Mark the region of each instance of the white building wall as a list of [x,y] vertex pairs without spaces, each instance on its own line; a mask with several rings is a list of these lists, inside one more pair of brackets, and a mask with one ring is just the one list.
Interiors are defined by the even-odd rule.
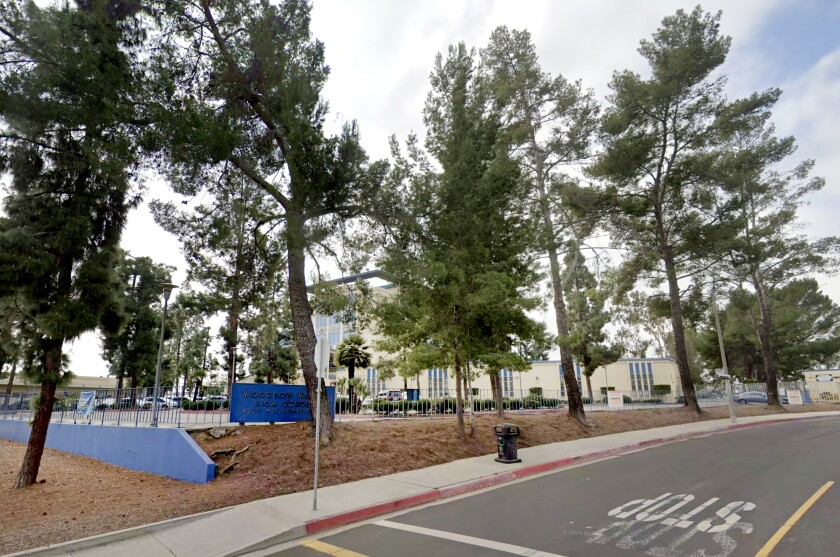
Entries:
[[[375,344],[378,339],[370,329],[356,327],[329,316],[313,315],[317,343],[316,348],[316,363],[320,371],[327,370],[326,383],[335,386],[339,379],[348,377],[347,368],[330,367],[332,354],[343,339],[352,334],[359,334],[364,338],[372,354],[372,364],[369,368],[355,370],[355,376],[365,381],[373,394],[382,390],[402,389],[406,386],[402,378],[398,377],[382,380],[378,375],[374,364],[386,354],[375,351]],[[674,360],[665,358],[646,358],[642,359],[623,359],[597,369],[590,379],[594,396],[598,399],[603,387],[626,392],[635,398],[642,398],[653,390],[653,385],[669,385],[673,394],[679,390],[679,372]],[[534,361],[529,371],[523,373],[503,371],[501,377],[504,396],[518,397],[527,395],[531,387],[541,387],[545,397],[565,398],[566,394],[559,360]],[[419,377],[408,380],[407,388],[419,388],[423,397],[455,396],[454,374],[451,369],[435,368],[423,372]],[[480,395],[488,397],[491,389],[489,377],[479,372],[472,382],[472,389],[479,389]],[[583,376],[579,365],[575,363],[575,370],[580,382],[582,394],[588,396],[586,380]],[[372,288],[374,297],[390,295],[394,292],[390,286]]]

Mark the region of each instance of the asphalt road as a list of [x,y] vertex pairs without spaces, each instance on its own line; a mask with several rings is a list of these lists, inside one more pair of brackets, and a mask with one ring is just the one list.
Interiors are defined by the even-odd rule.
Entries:
[[[501,487],[350,528],[273,553],[278,557],[419,557],[532,555],[546,557],[612,556],[695,557],[787,556],[796,557],[840,555],[840,419],[825,420],[769,426],[675,443]],[[768,554],[766,546],[772,538],[778,542]]]

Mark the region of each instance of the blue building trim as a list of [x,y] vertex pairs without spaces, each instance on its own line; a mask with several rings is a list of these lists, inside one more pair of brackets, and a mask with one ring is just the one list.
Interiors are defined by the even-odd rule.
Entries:
[[[129,469],[150,473],[197,484],[207,483],[215,477],[215,464],[190,436],[183,429],[145,427],[141,428],[109,426],[64,424],[50,423],[45,447],[89,457]],[[25,421],[0,420],[0,438],[23,443],[28,442],[32,427]]]

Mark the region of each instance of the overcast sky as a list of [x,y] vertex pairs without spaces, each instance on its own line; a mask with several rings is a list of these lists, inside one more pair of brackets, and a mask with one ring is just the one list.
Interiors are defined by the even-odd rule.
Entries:
[[[324,93],[332,109],[331,122],[358,119],[364,145],[373,159],[388,157],[387,138],[392,134],[404,139],[411,130],[423,134],[422,109],[435,54],[460,41],[481,49],[494,28],[501,25],[530,31],[544,71],[581,81],[603,102],[613,70],[631,69],[644,74],[647,65],[636,50],[640,39],[649,38],[663,19],[680,7],[690,11],[698,2],[605,0],[588,2],[473,0],[314,0],[313,33],[324,42],[331,76]],[[829,0],[740,0],[736,2],[702,2],[703,8],[710,11],[723,10],[722,31],[734,39],[723,71],[729,75],[728,93],[732,98],[775,86],[785,91],[773,114],[779,135],[795,135],[800,146],[795,159],[816,159],[815,173],[826,178],[826,189],[812,196],[803,216],[807,233],[814,236],[840,235],[840,32],[840,3]],[[124,247],[136,256],[147,256],[178,267],[175,283],[185,279],[184,263],[176,240],[156,227],[145,205],[132,212],[124,237]],[[100,358],[100,344],[95,334],[86,334],[71,346],[72,370],[78,375],[106,375],[107,366]],[[822,277],[820,286],[840,303],[839,280]],[[164,183],[150,183],[147,198],[172,198]]]

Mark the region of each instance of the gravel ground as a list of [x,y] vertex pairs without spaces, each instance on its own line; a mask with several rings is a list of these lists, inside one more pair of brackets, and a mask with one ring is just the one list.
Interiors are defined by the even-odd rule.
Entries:
[[[206,451],[250,448],[237,457],[237,468],[208,485],[195,485],[116,467],[93,459],[46,449],[42,463],[38,484],[24,490],[10,490],[24,453],[25,445],[0,439],[0,508],[4,509],[0,530],[0,554],[61,542],[311,488],[313,441],[307,424],[239,427],[234,434],[215,440],[204,432],[193,435]],[[452,419],[418,419],[336,424],[333,443],[322,451],[321,486],[326,486],[423,467],[495,452],[495,439],[490,428],[499,419],[483,415],[476,419],[476,436],[465,441],[458,440]],[[522,426],[521,447],[540,444],[690,422],[696,419],[684,410],[645,410],[641,411],[590,414],[597,426],[590,432],[564,414],[517,415],[506,418]],[[791,411],[840,410],[839,406],[826,404],[791,407]],[[738,407],[740,416],[768,414],[766,406]],[[728,417],[728,408],[708,409],[703,419]]]

